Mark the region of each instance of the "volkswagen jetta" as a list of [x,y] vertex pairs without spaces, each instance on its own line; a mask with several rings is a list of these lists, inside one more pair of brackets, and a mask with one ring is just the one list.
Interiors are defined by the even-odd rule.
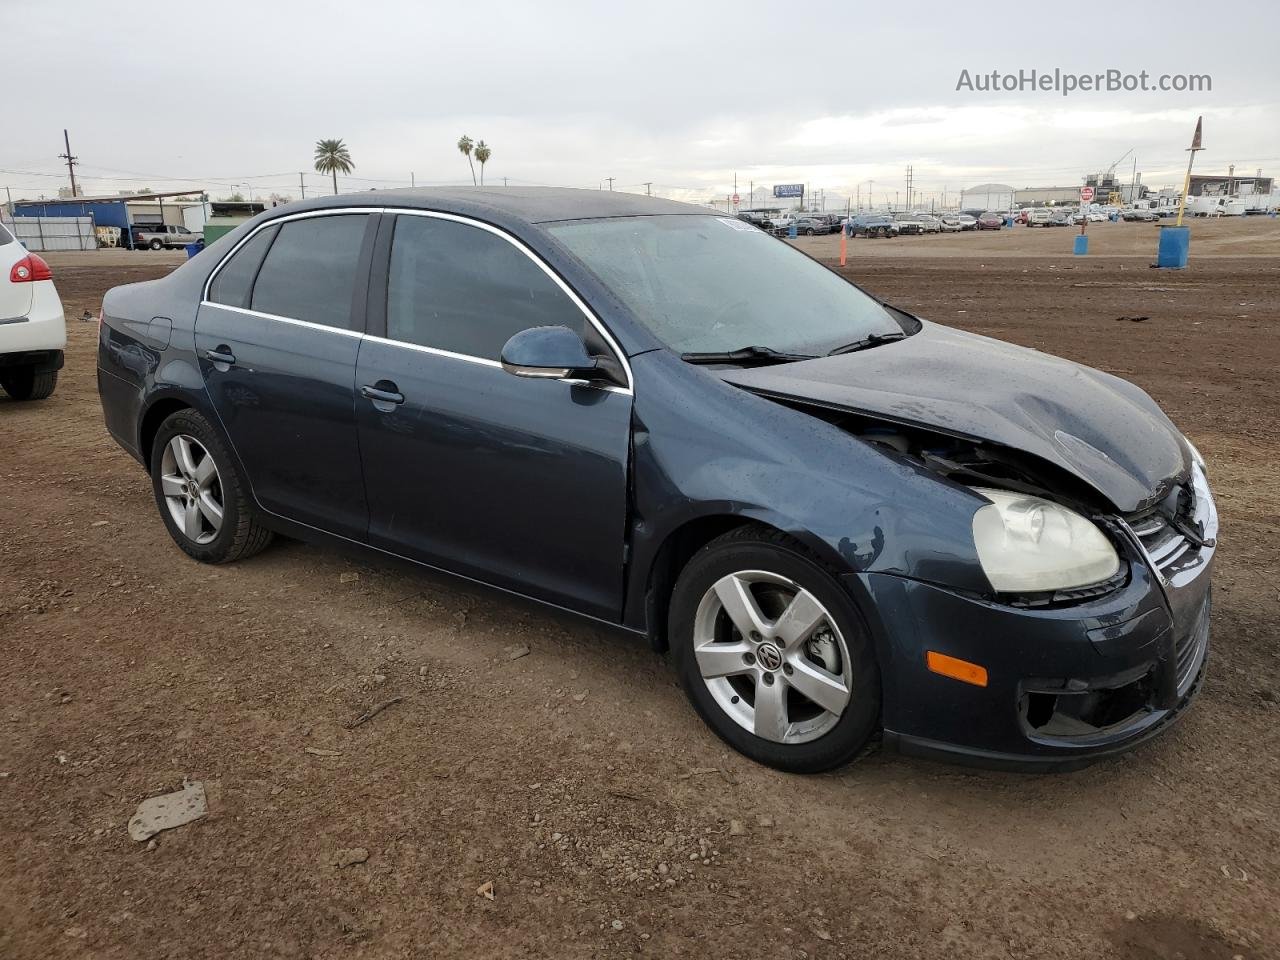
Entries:
[[247,558],[280,532],[394,555],[611,624],[668,650],[693,705],[719,737],[754,759],[791,771],[819,771],[856,758],[879,738],[906,752],[1029,769],[1074,766],[1130,748],[1169,726],[1197,691],[1206,661],[1217,516],[1201,457],[1142,390],[1122,379],[1063,360],[933,323],[870,296],[835,272],[746,223],[686,204],[600,191],[465,188],[384,192],[307,201],[262,213],[163,279],[112,289],[102,307],[98,381],[108,430],[149,472],[160,516],[181,550],[207,564]]

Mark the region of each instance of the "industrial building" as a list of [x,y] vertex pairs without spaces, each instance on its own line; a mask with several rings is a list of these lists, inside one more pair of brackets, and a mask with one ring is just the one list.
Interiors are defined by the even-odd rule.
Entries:
[[[120,232],[120,245],[132,247],[131,227],[136,224],[169,223],[195,229],[203,229],[205,204],[202,190],[191,191],[68,198],[53,200],[21,200],[12,202],[13,218],[76,218],[91,217],[95,228],[117,228]],[[187,222],[188,211],[193,211],[197,226]]]
[[1188,196],[1216,196],[1243,197],[1272,194],[1275,189],[1274,178],[1262,176],[1261,168],[1253,176],[1236,176],[1233,165],[1226,175],[1200,174],[1192,174]]

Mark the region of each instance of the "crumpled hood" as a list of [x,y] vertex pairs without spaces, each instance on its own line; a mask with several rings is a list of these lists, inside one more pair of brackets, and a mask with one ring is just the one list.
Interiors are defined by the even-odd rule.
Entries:
[[1185,475],[1191,466],[1178,431],[1145,391],[1117,377],[1030,349],[926,322],[920,331],[907,339],[849,354],[779,365],[716,371],[725,381],[767,396],[808,402],[1003,445],[1048,460],[1088,483],[1123,513],[1135,512],[1167,491],[1170,481]]

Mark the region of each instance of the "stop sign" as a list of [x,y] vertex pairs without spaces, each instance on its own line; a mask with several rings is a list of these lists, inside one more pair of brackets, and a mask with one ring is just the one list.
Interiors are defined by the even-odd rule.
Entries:
[[1080,195],[1081,201],[1087,203],[1093,200],[1095,193],[1093,186],[1083,186],[1080,191]]
[[734,206],[739,205],[740,201],[740,196],[736,193],[732,195],[732,202]]

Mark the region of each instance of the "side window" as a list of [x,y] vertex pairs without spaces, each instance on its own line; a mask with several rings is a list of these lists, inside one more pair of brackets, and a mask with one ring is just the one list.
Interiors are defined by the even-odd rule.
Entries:
[[215,303],[241,308],[248,308],[254,279],[264,256],[278,228],[271,226],[258,232],[238,250],[220,269],[210,288],[210,300]]
[[346,329],[351,327],[353,298],[357,285],[357,272],[362,243],[369,218],[363,214],[312,217],[283,223],[263,262],[252,291],[251,308],[256,311]]
[[585,319],[581,310],[547,274],[522,251],[504,239],[478,227],[435,218],[402,215],[397,218],[390,258],[387,297],[387,336],[391,339],[496,361],[506,340],[519,331],[537,326],[564,325],[583,335]]

